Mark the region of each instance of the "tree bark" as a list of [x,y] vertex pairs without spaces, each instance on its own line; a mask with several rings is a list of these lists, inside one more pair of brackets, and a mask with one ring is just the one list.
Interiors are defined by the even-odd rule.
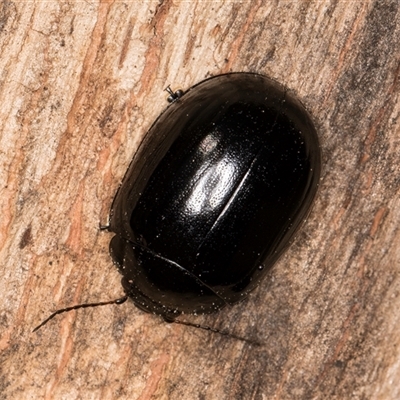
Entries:
[[[0,5],[0,114],[1,206],[0,237],[1,281],[0,394],[3,399],[308,399],[400,399],[400,195],[400,102],[400,3],[396,1],[242,1],[92,1],[37,1],[21,2],[4,0]],[[112,199],[136,149],[157,115],[166,107],[164,87],[186,89],[209,76],[234,71],[258,72],[278,80],[301,99],[315,120],[323,153],[322,179],[313,211],[287,252],[247,300],[211,316],[184,316],[188,320],[260,341],[261,347],[203,330],[163,322],[160,318],[138,310],[132,303],[74,311],[58,316],[34,334],[31,330],[56,309],[79,303],[109,300],[123,295],[119,274],[107,252],[111,234],[97,229],[106,222]]]

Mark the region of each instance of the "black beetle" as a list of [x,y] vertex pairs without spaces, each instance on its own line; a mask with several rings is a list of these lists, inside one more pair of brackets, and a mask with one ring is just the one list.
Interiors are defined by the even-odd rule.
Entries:
[[210,78],[177,95],[175,101],[163,112],[150,129],[131,164],[113,202],[109,230],[116,233],[110,244],[111,255],[123,276],[122,284],[126,293],[140,309],[163,316],[167,320],[172,320],[181,313],[213,313],[227,304],[233,304],[242,299],[255,287],[288,245],[294,233],[309,211],[317,189],[320,173],[320,149],[317,135],[310,118],[300,103],[287,93],[283,87],[264,76],[252,73],[231,73]]
[[[230,73],[206,79],[184,93],[179,91],[174,94],[169,88],[171,105],[161,114],[152,126],[134,157],[112,204],[108,229],[115,234],[110,243],[110,254],[123,276],[122,283],[126,296],[116,301],[84,305],[88,306],[124,302],[129,296],[140,309],[160,315],[169,323],[182,313],[211,313],[244,299],[272,266],[289,244],[299,226],[308,214],[317,190],[321,167],[321,155],[317,133],[309,116],[303,106],[278,83],[264,76],[253,73]],[[80,307],[76,306],[54,313],[49,319],[57,313]]]

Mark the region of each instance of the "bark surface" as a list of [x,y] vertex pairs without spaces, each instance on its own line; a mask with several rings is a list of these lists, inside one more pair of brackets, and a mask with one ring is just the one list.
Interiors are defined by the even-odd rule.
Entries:
[[[0,213],[0,397],[4,399],[219,399],[400,399],[400,101],[400,5],[399,1],[213,1],[17,1],[3,1],[0,5]],[[99,224],[105,224],[113,197],[135,151],[152,122],[166,106],[165,86],[186,89],[207,77],[232,71],[258,72],[276,79],[299,97],[314,118],[320,136],[323,155],[322,181],[312,212],[290,248],[246,301],[211,316],[186,316],[187,320],[225,330],[263,342],[259,347],[227,337],[184,326],[164,323],[160,318],[140,311],[131,303],[89,309],[62,314],[33,334],[31,330],[54,310],[75,304],[119,298],[123,293],[119,274],[108,253],[109,233],[98,230]]]

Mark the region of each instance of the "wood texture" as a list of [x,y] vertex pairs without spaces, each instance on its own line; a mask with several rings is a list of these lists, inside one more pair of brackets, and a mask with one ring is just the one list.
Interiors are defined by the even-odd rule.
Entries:
[[[0,398],[5,399],[264,399],[400,399],[400,162],[400,121],[400,3],[396,1],[189,1],[3,1],[0,5],[0,154],[1,165],[0,273]],[[257,347],[216,334],[164,322],[135,308],[131,303],[78,311],[59,316],[33,335],[32,329],[53,310],[81,302],[100,301],[121,296],[120,277],[107,252],[111,234],[98,231],[99,223],[105,223],[114,193],[142,137],[165,105],[165,86],[186,89],[206,77],[230,71],[255,71],[275,78],[297,94],[314,117],[322,143],[324,166],[320,189],[313,211],[294,243],[248,300],[213,316],[186,316],[190,320],[260,340],[264,346]]]

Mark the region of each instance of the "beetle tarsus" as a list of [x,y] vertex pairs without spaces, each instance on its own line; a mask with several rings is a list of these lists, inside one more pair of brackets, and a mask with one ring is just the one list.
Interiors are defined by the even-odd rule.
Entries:
[[99,226],[99,230],[103,231],[106,230],[110,230],[110,226],[109,224],[103,225],[100,223]]
[[184,93],[182,90],[178,90],[174,92],[170,87],[170,85],[168,85],[164,90],[168,92],[169,94],[168,98],[167,99],[168,102],[171,103],[175,101],[181,97]]

